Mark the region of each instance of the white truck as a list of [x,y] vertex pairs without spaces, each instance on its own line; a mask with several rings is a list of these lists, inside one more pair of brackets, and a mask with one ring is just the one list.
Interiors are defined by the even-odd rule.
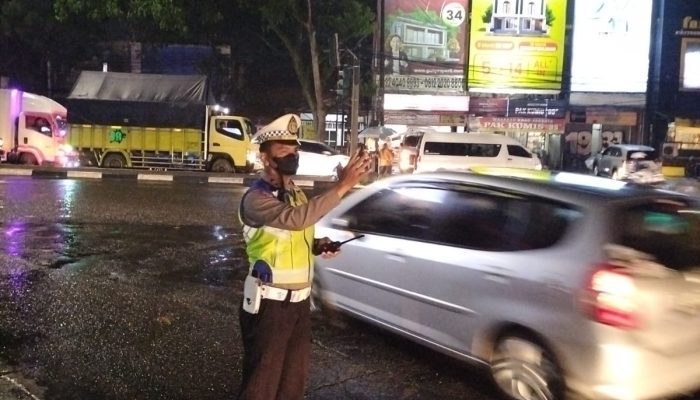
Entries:
[[17,89],[8,89],[2,88],[0,92],[0,162],[15,163],[30,165],[46,165],[60,167],[78,167],[78,156],[66,142],[67,126],[66,120],[67,114],[67,109],[57,102],[47,97],[21,91]]

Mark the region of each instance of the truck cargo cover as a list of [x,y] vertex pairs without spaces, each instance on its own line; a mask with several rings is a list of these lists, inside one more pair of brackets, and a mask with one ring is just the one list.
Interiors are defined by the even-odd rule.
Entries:
[[82,71],[67,99],[68,119],[70,123],[78,123],[108,125],[123,125],[160,127],[203,128],[205,117],[205,105],[215,103],[210,95],[206,76],[198,75],[171,75],[124,73],[91,71]]

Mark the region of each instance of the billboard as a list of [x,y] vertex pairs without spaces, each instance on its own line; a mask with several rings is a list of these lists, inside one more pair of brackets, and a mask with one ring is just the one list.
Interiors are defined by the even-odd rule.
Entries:
[[571,87],[573,91],[602,92],[632,92],[641,93],[646,92],[648,72],[651,34],[652,0],[591,0],[575,2],[575,9],[572,56]]
[[468,11],[468,0],[384,0],[384,39],[383,47],[384,89],[387,93],[436,93],[441,92],[464,93],[466,89],[464,75]]
[[477,88],[492,89],[519,89],[551,91],[559,91],[561,87],[566,21],[566,0],[473,0],[472,5],[472,14],[470,36],[468,83],[470,90]]

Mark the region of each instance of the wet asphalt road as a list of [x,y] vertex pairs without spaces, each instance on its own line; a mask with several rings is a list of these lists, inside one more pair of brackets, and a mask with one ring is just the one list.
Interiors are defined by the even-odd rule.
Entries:
[[[0,393],[10,378],[27,391],[14,390],[12,395],[1,399],[49,399],[234,399],[240,383],[241,352],[237,313],[246,266],[236,209],[244,188],[225,185],[119,181],[60,180],[0,177],[0,379]],[[496,399],[484,373],[359,322],[315,314],[311,378],[307,388],[307,399]]]

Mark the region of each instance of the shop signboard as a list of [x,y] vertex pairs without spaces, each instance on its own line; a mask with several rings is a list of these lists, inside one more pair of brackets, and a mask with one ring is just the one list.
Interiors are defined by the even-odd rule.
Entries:
[[538,100],[516,99],[510,99],[508,105],[508,112],[507,116],[514,117],[554,118],[565,118],[567,108],[567,104],[565,101],[557,100]]
[[537,132],[560,133],[564,131],[565,123],[564,119],[525,118],[518,117],[480,117],[470,120],[470,129],[476,128],[480,131],[507,132]]
[[469,89],[524,89],[528,91],[538,90],[551,92],[561,90],[566,19],[566,0],[473,0],[470,36],[468,83]]
[[384,41],[382,49],[383,54],[384,88],[385,93],[465,93],[466,89],[464,68],[466,63],[467,27],[469,0],[384,0]]
[[572,91],[595,92],[629,92],[644,93],[647,89],[647,83],[651,34],[652,0],[599,0],[597,1],[576,1],[575,6],[572,55],[571,87]]

